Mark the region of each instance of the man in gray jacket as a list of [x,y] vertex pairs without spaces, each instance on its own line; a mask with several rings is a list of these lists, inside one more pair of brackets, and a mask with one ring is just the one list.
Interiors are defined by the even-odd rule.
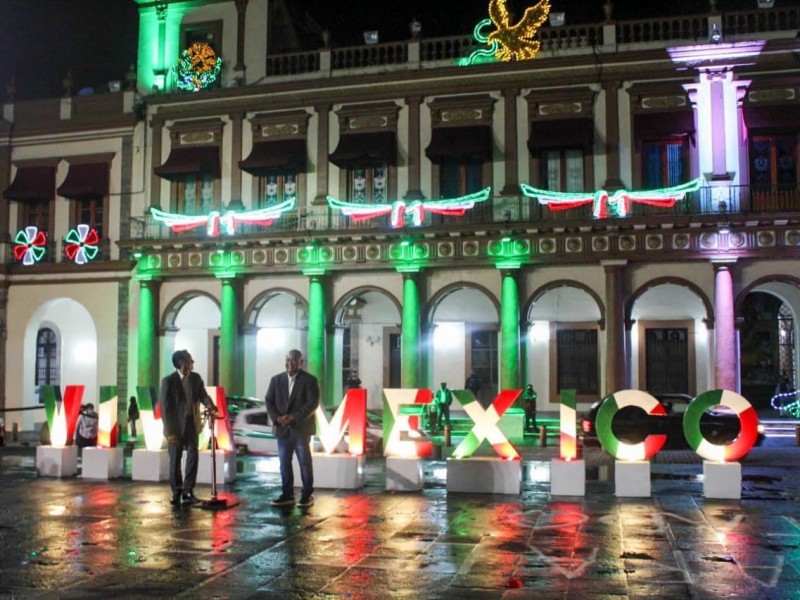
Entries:
[[274,505],[287,505],[294,504],[294,477],[292,467],[292,456],[297,453],[302,483],[302,491],[298,507],[310,507],[313,503],[313,469],[310,443],[310,439],[316,432],[315,412],[319,404],[320,395],[318,381],[313,375],[301,369],[303,362],[302,353],[297,349],[288,351],[285,360],[285,372],[276,375],[271,378],[266,395],[266,405],[269,416],[274,425],[273,431],[277,438],[282,486],[282,494],[271,503]]

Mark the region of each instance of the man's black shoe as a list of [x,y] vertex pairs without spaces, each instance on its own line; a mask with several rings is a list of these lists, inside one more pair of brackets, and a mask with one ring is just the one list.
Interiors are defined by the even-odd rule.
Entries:
[[302,495],[299,502],[297,504],[298,507],[309,507],[314,504],[314,500],[313,495],[309,494],[310,495]]
[[181,497],[180,493],[175,493],[171,495],[170,502],[171,505],[176,506],[181,503]]
[[271,503],[274,506],[293,505],[295,501],[293,496],[289,496],[282,493],[280,496],[272,500]]
[[189,505],[194,504],[199,502],[199,500],[192,492],[188,492],[181,495],[180,501],[181,505]]

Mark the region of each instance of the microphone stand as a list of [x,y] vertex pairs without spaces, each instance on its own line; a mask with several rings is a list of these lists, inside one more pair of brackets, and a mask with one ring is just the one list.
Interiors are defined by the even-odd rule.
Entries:
[[211,478],[212,494],[210,499],[202,501],[196,505],[198,508],[210,510],[223,510],[235,506],[239,503],[229,503],[227,498],[219,498],[217,494],[217,477],[216,462],[217,442],[215,430],[216,413],[210,410],[205,410],[204,415],[210,428],[211,438],[212,461],[211,465],[212,469]]

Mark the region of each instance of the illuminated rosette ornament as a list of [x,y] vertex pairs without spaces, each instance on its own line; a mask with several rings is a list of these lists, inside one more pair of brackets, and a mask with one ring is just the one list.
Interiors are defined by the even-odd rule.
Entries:
[[641,442],[633,444],[625,442],[616,437],[612,428],[612,423],[615,415],[620,409],[630,406],[638,407],[650,415],[666,415],[665,408],[659,401],[648,393],[637,390],[623,390],[605,398],[597,413],[595,425],[598,438],[601,444],[606,451],[617,459],[628,461],[640,461],[647,460],[657,454],[666,442],[668,436],[661,434],[655,435],[649,435]]
[[98,252],[99,236],[96,230],[85,224],[80,224],[76,228],[69,231],[66,238],[65,252],[68,258],[78,264],[85,264],[94,259]]
[[177,66],[177,85],[179,89],[196,92],[211,85],[218,78],[222,65],[222,59],[216,56],[214,49],[208,43],[194,43],[181,53]]
[[17,233],[15,239],[14,254],[16,259],[24,265],[29,266],[41,261],[46,252],[46,245],[47,241],[45,233],[40,231],[34,226],[29,226]]
[[[746,455],[756,442],[758,434],[758,418],[755,410],[745,398],[734,392],[727,390],[710,390],[700,395],[691,402],[683,417],[683,426],[684,434],[690,446],[698,455],[707,460],[721,462],[731,462],[736,461]],[[740,427],[739,435],[730,444],[714,444],[705,439],[701,431],[700,425],[703,414],[709,409],[716,406],[723,406],[732,409],[738,416]]]

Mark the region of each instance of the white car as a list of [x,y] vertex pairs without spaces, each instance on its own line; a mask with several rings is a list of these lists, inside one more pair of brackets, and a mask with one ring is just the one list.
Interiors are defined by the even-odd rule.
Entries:
[[[231,414],[233,432],[236,444],[245,447],[248,453],[253,454],[277,455],[277,442],[275,437],[272,433],[272,425],[269,419],[264,399],[250,398],[228,398],[229,410]],[[235,413],[231,408],[232,404],[237,407]]]

